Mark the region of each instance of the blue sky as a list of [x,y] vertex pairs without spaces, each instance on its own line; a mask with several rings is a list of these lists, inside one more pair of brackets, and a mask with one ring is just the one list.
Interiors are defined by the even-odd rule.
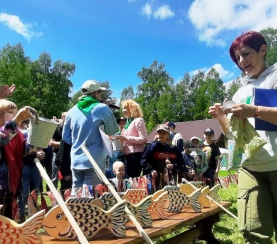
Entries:
[[36,60],[43,51],[50,54],[53,62],[59,59],[66,62],[76,63],[76,70],[74,75],[71,79],[74,85],[73,89],[75,93],[87,79],[94,79],[98,81],[109,81],[113,92],[112,96],[119,98],[123,89],[132,85],[135,91],[140,81],[136,74],[144,67],[149,67],[155,59],[160,63],[165,64],[165,69],[176,82],[182,78],[187,71],[192,75],[200,69],[206,72],[212,67],[216,68],[224,82],[230,81],[238,76],[240,72],[230,60],[228,52],[229,45],[238,34],[251,29],[258,31],[266,27],[277,28],[277,0],[271,0],[147,0],[19,0],[0,0],[0,49],[7,44],[15,45],[19,43],[23,45],[25,52],[32,60]]

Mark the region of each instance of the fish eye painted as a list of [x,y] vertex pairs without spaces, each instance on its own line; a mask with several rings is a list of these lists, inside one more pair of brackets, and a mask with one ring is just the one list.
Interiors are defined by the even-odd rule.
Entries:
[[56,217],[57,220],[61,220],[62,219],[64,214],[63,213],[61,214],[57,214]]

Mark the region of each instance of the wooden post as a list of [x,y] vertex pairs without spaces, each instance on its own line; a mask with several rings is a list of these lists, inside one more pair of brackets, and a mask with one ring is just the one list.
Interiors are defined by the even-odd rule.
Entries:
[[45,171],[39,160],[36,157],[34,160],[38,169],[39,169],[41,175],[45,180],[56,199],[63,211],[73,228],[76,233],[80,243],[83,244],[89,244],[89,243],[78,225],[70,212],[68,208],[64,202],[61,196],[53,184],[47,173]]
[[[123,201],[114,188],[110,183],[104,174],[88,151],[84,144],[81,147],[84,152],[93,166],[96,173],[101,180],[102,181],[106,184],[110,191],[114,196],[118,202],[122,202]],[[139,233],[142,238],[148,243],[153,244],[151,240],[147,234],[140,225],[134,216],[128,208],[129,207],[125,206],[125,210],[128,215],[128,216],[132,222],[133,222]]]

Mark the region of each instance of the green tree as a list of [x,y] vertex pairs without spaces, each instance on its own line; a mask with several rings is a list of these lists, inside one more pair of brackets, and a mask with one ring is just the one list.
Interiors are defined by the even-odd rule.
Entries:
[[[186,86],[186,97],[184,105],[185,106],[185,120],[187,121],[191,121],[196,119],[197,117],[199,120],[199,110],[201,114],[201,109],[198,107],[201,106],[200,101],[201,93],[203,92],[200,87],[204,86],[205,73],[201,70],[199,70],[196,74],[192,76],[191,81],[190,80],[189,85]],[[196,105],[199,103],[199,106]]]
[[139,73],[138,71],[138,76],[141,80],[142,84],[138,85],[136,100],[140,105],[144,113],[144,117],[147,126],[147,130],[150,131],[158,124],[171,119],[172,117],[172,110],[171,110],[173,102],[172,94],[172,90],[173,80],[164,68],[164,64],[160,64],[155,60],[152,65],[148,68],[143,67]]
[[132,86],[128,86],[126,89],[125,87],[121,93],[121,97],[120,100],[123,101],[129,99],[134,99],[135,96],[134,91]]
[[81,91],[77,91],[77,92],[73,94],[70,100],[69,108],[72,108],[76,103],[77,105],[78,99],[82,96],[82,92]]
[[276,56],[277,50],[277,29],[270,28],[266,28],[266,29],[261,30],[261,33],[265,38],[267,42],[268,48],[266,60],[267,60],[267,65],[270,66],[277,62],[277,54]]
[[190,101],[188,97],[189,95],[189,89],[191,80],[190,79],[190,75],[186,72],[182,80],[178,81],[174,87],[171,89],[175,90],[172,92],[174,101],[174,106],[172,107],[172,111],[174,111],[174,115],[171,120],[178,122],[190,120],[187,118],[188,110],[190,105],[189,104]]
[[11,98],[17,105],[20,108],[27,105],[31,105],[35,99],[32,93],[31,79],[31,75],[30,71],[31,67],[31,62],[29,57],[25,56],[24,50],[21,44],[18,44],[14,46],[8,44],[0,50],[0,84],[4,84],[9,85],[15,84],[17,88],[15,92],[11,97]]
[[40,116],[42,116],[50,118],[54,115],[59,115],[63,112],[68,110],[69,106],[70,99],[69,95],[73,86],[72,82],[68,79],[75,73],[75,65],[70,63],[59,60],[52,65],[51,57],[48,53],[44,52],[39,57],[39,59],[33,62],[31,69],[33,93],[37,99],[34,104],[34,106],[37,110]]
[[228,100],[232,100],[232,98],[237,91],[242,85],[240,81],[240,78],[239,77],[237,78],[236,79],[232,81],[230,86],[226,88],[226,97]]
[[222,80],[221,80],[218,72],[213,68],[205,75],[203,71],[199,71],[195,76],[193,76],[190,88],[187,93],[187,101],[188,107],[187,112],[188,116],[185,119],[192,120],[200,120],[205,119],[211,117],[208,113],[208,108],[213,104],[220,101],[223,101],[226,95]]

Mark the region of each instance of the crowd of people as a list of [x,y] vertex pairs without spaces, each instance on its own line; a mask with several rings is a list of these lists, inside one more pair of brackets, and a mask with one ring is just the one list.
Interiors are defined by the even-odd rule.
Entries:
[[[47,149],[33,147],[26,142],[28,120],[32,115],[30,110],[26,107],[19,110],[15,104],[5,98],[14,92],[15,86],[0,86],[0,122],[1,126],[0,135],[1,146],[0,163],[0,204],[4,204],[3,213],[11,219],[15,218],[15,207],[18,200],[20,208],[20,222],[24,221],[23,215],[27,196],[31,190],[41,188],[41,178],[33,162],[35,157],[43,161],[48,156],[51,160],[51,178],[56,186],[60,175],[63,180],[61,189],[71,188],[74,196],[74,189],[87,185],[95,185],[101,182],[81,147],[85,145],[96,162],[119,192],[125,191],[127,186],[126,179],[145,176],[151,179],[156,190],[160,189],[167,185],[173,185],[181,182],[183,176],[188,180],[205,181],[211,188],[217,180],[220,167],[220,151],[217,145],[213,142],[214,132],[213,128],[207,128],[203,133],[204,142],[196,136],[184,141],[180,133],[175,133],[175,127],[174,121],[158,125],[155,137],[151,143],[147,145],[147,132],[142,110],[137,102],[131,99],[121,102],[123,116],[117,120],[108,105],[102,102],[102,91],[106,89],[93,80],[88,80],[83,84],[81,89],[82,95],[76,105],[68,111],[62,114],[59,124],[51,140]],[[265,39],[259,32],[249,31],[236,38],[230,47],[229,51],[231,58],[245,75],[241,79],[243,86],[237,91],[232,99],[235,103],[227,111],[222,103],[217,103],[210,106],[209,112],[219,123],[223,132],[229,141],[234,142],[234,159],[240,160],[241,164],[238,181],[238,220],[239,228],[243,233],[246,243],[271,243],[273,231],[277,229],[277,197],[275,189],[277,185],[277,132],[256,127],[256,122],[261,120],[277,125],[277,109],[266,104],[256,104],[254,95],[260,88],[269,89],[277,89],[277,64],[267,68],[266,62],[267,44]],[[107,140],[103,137],[103,133],[109,136],[110,141],[107,146]],[[112,154],[109,148],[113,145]],[[259,137],[264,141],[261,145]]]

